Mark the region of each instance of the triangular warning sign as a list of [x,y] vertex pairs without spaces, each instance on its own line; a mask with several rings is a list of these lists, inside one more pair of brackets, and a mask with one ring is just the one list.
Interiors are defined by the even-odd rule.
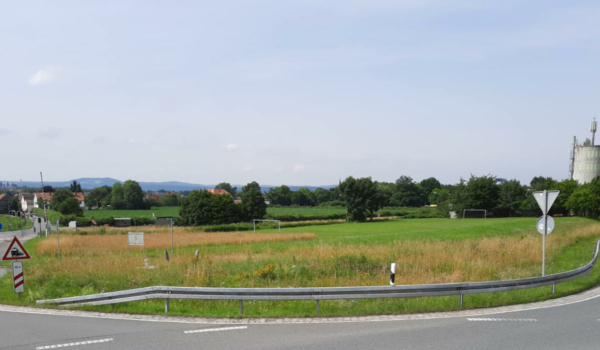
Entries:
[[32,259],[28,253],[24,248],[20,241],[15,236],[12,241],[2,259],[3,260],[21,260]]
[[546,198],[543,191],[535,191],[534,190],[533,195],[537,202],[544,215],[548,213],[554,202],[558,196],[560,192],[561,191],[554,190],[556,191],[546,191],[547,195],[547,204],[546,202]]

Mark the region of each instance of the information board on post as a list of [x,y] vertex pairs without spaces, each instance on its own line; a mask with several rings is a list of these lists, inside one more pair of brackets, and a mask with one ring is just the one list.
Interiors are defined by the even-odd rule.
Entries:
[[131,246],[140,246],[144,247],[144,233],[142,232],[128,232],[128,245]]

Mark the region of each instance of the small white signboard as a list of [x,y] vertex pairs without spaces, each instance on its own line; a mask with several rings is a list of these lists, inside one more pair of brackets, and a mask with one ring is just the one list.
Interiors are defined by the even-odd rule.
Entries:
[[144,246],[144,233],[142,232],[128,232],[128,245],[133,246]]
[[68,227],[71,228],[76,228],[77,226],[77,222],[75,221],[71,221],[68,223]]
[[14,292],[18,294],[23,293],[24,291],[24,281],[23,266],[23,262],[21,261],[12,261],[13,280]]

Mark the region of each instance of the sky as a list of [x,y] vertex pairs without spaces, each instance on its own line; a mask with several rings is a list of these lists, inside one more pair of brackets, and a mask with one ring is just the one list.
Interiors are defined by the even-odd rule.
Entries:
[[102,1],[16,1],[0,3],[0,138],[3,151],[0,160],[0,180],[38,180],[40,170],[48,182],[87,177],[108,177],[146,181],[179,181],[203,184],[256,182],[272,185],[330,185],[350,175],[390,182],[405,174],[418,181],[432,176],[444,183],[457,183],[461,177],[492,175],[528,183],[536,175],[567,179],[572,136],[588,137],[591,118],[600,117],[600,1],[369,0],[203,1]]

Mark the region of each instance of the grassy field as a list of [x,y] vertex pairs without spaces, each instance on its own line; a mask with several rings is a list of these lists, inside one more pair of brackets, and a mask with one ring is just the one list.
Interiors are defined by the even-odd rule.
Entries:
[[[290,217],[299,219],[317,217],[319,218],[334,215],[341,217],[345,217],[346,209],[339,207],[267,207],[267,216],[275,218],[279,216]],[[113,217],[123,217],[127,218],[142,217],[152,218],[152,215],[159,216],[170,216],[177,217],[179,214],[179,207],[155,207],[149,210],[92,210],[84,211],[84,216],[93,219],[97,219]],[[420,213],[427,214],[436,210],[428,208],[385,208],[381,210],[382,213],[393,212],[400,212],[418,217]]]
[[[396,261],[396,284],[413,284],[495,280],[539,276],[541,269],[541,238],[535,229],[535,218],[450,220],[444,219],[402,220],[361,223],[345,223],[323,226],[286,228],[282,234],[269,230],[254,233],[206,233],[178,227],[175,233],[175,252],[169,263],[164,260],[164,250],[170,248],[170,234],[163,228],[147,228],[147,256],[158,269],[141,269],[145,255],[140,249],[127,250],[125,230],[94,228],[88,230],[103,230],[102,234],[79,236],[68,230],[61,231],[61,251],[64,259],[59,263],[56,258],[56,241],[52,239],[37,239],[27,243],[35,258],[25,263],[28,290],[20,300],[13,295],[9,277],[0,278],[0,303],[34,305],[36,299],[64,297],[156,285],[228,287],[313,287],[367,285],[388,285],[389,264]],[[569,270],[583,265],[591,256],[595,238],[600,237],[600,224],[594,220],[579,218],[556,218],[556,229],[547,239],[547,274]],[[452,310],[459,308],[457,297],[437,297],[432,298],[329,301],[321,303],[321,315],[386,314]],[[557,286],[557,294],[552,296],[547,288],[467,296],[464,306],[472,308],[541,300],[588,288],[600,282],[600,269],[594,269],[590,279],[580,279]],[[314,303],[303,301],[260,302],[245,302],[244,316],[315,316]],[[235,303],[222,301],[171,301],[171,314],[234,317],[239,317]],[[115,305],[115,312],[158,313],[165,308],[160,300]],[[109,307],[94,307],[93,310],[110,311]],[[194,258],[194,250],[201,252],[198,260]]]
[[[13,231],[15,231],[23,229],[27,229],[32,227],[32,224],[30,220],[25,220],[25,224],[23,220],[24,219],[19,219],[15,217],[11,217],[7,215],[0,215],[0,222],[3,226],[1,231],[0,232]],[[9,223],[10,221],[10,225],[9,227]]]

